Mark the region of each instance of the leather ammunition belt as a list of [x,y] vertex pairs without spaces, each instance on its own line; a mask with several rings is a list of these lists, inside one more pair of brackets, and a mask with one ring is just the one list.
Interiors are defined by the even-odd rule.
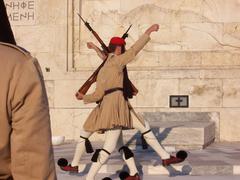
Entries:
[[117,88],[112,88],[105,91],[105,95],[107,95],[116,91],[123,91],[123,88],[119,87],[115,87]]

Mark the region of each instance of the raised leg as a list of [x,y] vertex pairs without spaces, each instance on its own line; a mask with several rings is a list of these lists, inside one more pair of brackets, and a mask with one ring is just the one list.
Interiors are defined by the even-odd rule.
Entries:
[[148,144],[150,145],[161,158],[162,159],[166,159],[170,158],[170,155],[159,142],[155,136],[152,132],[149,123],[146,121],[144,121],[144,124],[142,123],[136,113],[132,110],[130,111],[132,118],[133,122],[133,126],[134,128],[139,130],[143,135]]

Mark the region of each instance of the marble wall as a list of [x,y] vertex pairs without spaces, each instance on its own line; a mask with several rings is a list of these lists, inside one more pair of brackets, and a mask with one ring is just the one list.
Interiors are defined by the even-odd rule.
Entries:
[[[160,23],[160,30],[152,35],[151,40],[144,49],[129,66],[129,76],[139,89],[139,95],[130,101],[139,112],[150,111],[177,112],[215,112],[220,113],[217,126],[218,135],[217,140],[226,141],[240,141],[240,135],[240,42],[240,0],[130,0],[50,0],[5,0],[8,9],[9,15],[18,44],[29,50],[38,58],[43,70],[50,103],[53,133],[55,135],[63,134],[69,139],[76,139],[79,135],[79,129],[94,105],[85,105],[74,98],[75,92],[101,62],[94,52],[86,48],[86,42],[92,41],[97,44],[97,42],[78,17],[78,12],[86,19],[99,34],[107,45],[111,36],[121,36],[131,23],[132,25],[127,42],[127,49],[134,43],[150,24]],[[169,95],[189,95],[190,103],[189,108],[169,108]],[[26,13],[31,13],[27,17]]]

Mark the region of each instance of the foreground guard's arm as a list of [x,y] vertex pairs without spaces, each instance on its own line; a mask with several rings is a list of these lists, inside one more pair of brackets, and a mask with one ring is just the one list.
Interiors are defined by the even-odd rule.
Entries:
[[14,92],[11,98],[12,118],[11,149],[12,160],[11,165],[13,177],[14,179],[39,180],[55,180],[56,176],[51,139],[51,134],[49,110],[46,92],[40,68],[36,60],[28,59],[16,67],[16,72],[12,75],[17,79],[14,87]]

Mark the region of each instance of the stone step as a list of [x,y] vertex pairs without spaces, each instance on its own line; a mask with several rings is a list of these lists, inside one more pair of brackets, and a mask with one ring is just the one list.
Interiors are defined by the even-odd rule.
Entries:
[[[215,135],[215,123],[210,121],[211,122],[205,121],[200,122],[198,121],[161,121],[159,122],[155,121],[151,121],[150,124],[151,127],[153,132],[159,141],[160,142],[165,146],[173,147],[177,149],[202,149],[214,141]],[[124,142],[128,145],[134,148],[134,146],[139,145],[141,145],[141,133],[134,129],[132,130],[127,130],[123,131],[123,134]]]
[[[240,163],[239,159],[240,155],[239,143],[219,144],[215,144],[215,143],[203,150],[194,150],[188,151],[188,158],[182,163],[176,165],[170,166],[166,168],[161,165],[161,160],[155,152],[147,150],[141,150],[133,151],[135,156],[135,160],[140,174],[151,175],[168,175],[172,176],[183,175],[240,175]],[[111,155],[109,160],[102,167],[99,173],[105,173],[116,174],[122,170],[128,170],[118,152],[114,151]],[[54,147],[54,151],[55,161],[62,157],[66,158],[70,163],[73,157],[76,144],[70,143],[72,144],[66,144]],[[90,160],[93,154],[84,154],[80,161],[79,165],[80,169],[79,176],[84,175],[88,172],[91,162]],[[103,146],[99,144],[94,144],[94,147],[97,148]],[[62,172],[57,166],[57,173],[66,173]]]
[[219,118],[219,113],[217,112],[162,112],[156,111],[158,112],[142,112],[138,114],[143,117],[146,120],[150,122],[154,121],[157,122],[161,121],[162,122],[179,122],[184,121],[184,122],[188,121],[195,122],[208,122],[213,120],[214,119]]

